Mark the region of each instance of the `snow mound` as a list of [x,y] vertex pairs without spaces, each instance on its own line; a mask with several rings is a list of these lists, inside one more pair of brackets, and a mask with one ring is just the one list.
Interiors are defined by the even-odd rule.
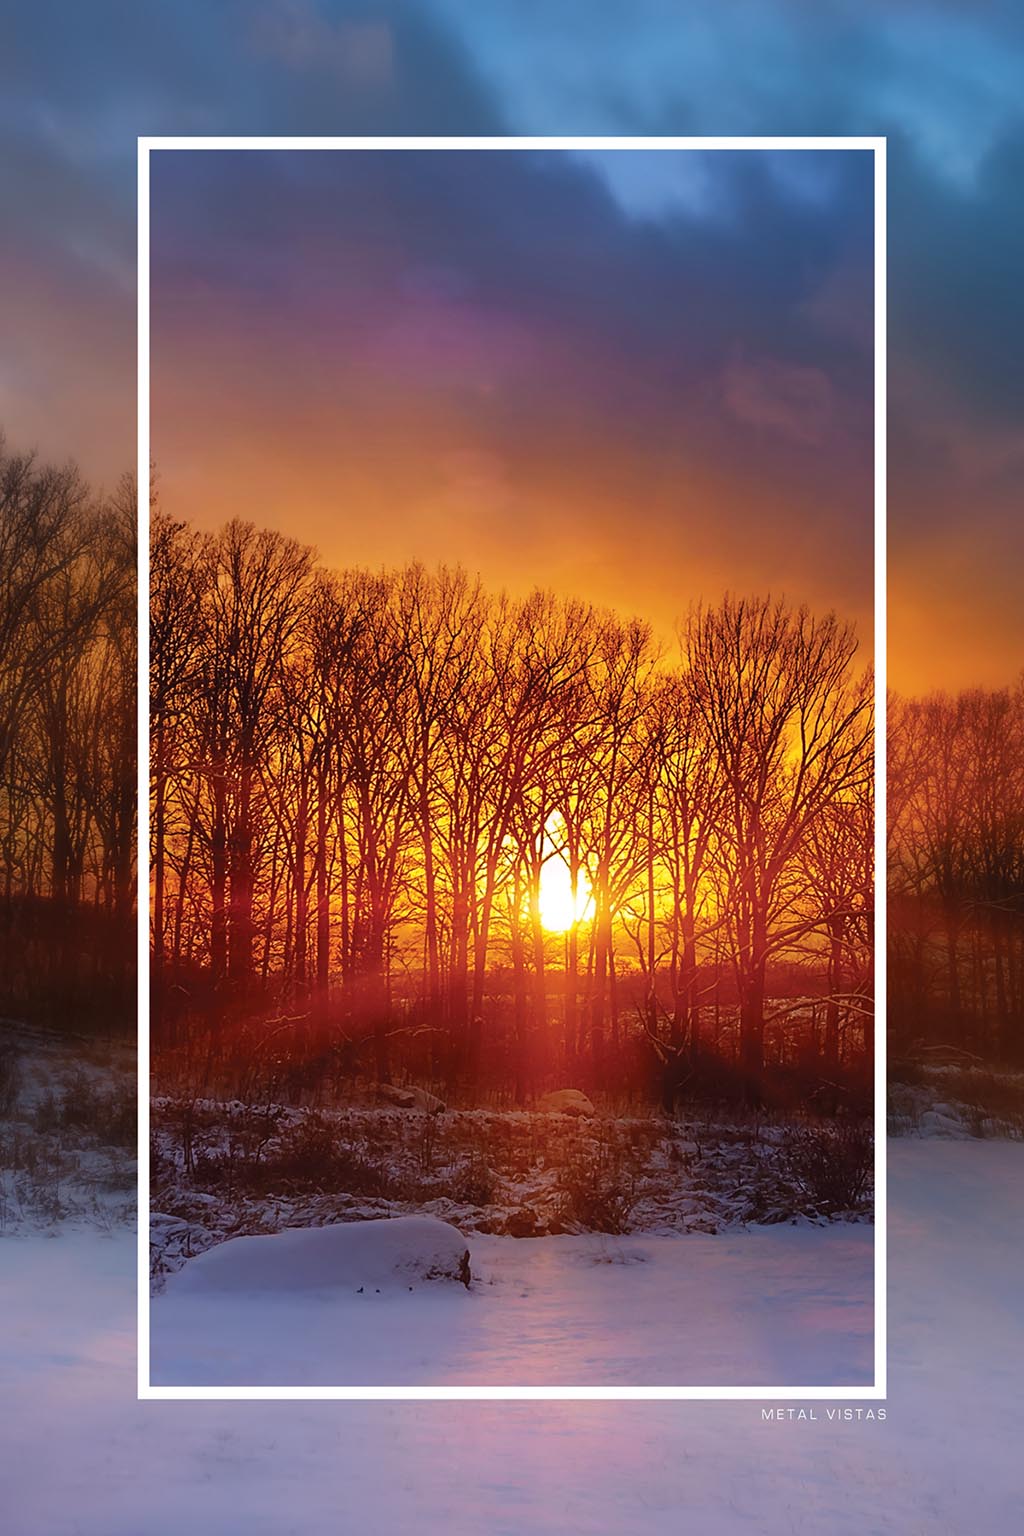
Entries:
[[470,1277],[468,1244],[461,1232],[449,1223],[427,1216],[408,1216],[285,1230],[274,1234],[243,1236],[223,1241],[191,1261],[168,1283],[177,1292],[240,1292],[376,1288],[386,1285],[408,1287],[413,1281],[458,1280],[468,1286]]
[[592,1117],[597,1114],[594,1105],[582,1091],[574,1089],[562,1089],[544,1094],[539,1100],[538,1107],[541,1112],[555,1112],[578,1117]]
[[951,1108],[946,1105],[937,1105],[931,1110],[927,1111],[920,1116],[919,1125],[920,1134],[925,1137],[934,1137],[956,1139],[971,1139],[971,1133]]
[[377,1092],[381,1099],[400,1108],[418,1110],[431,1114],[442,1113],[445,1109],[445,1103],[435,1095],[421,1088],[414,1086],[403,1088],[390,1084],[379,1084]]

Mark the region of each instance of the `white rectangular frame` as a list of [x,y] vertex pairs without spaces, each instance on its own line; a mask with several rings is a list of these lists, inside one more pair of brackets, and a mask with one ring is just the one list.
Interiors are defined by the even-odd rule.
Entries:
[[[138,1396],[140,1400],[368,1400],[395,1399],[418,1400],[882,1400],[887,1389],[886,979],[886,332],[886,137],[366,137],[157,137],[138,138],[138,816],[139,820],[138,1011],[139,1175],[138,1204]],[[457,1386],[153,1386],[150,1380],[149,1162],[150,1024],[149,975],[149,526],[150,443],[150,155],[161,150],[360,151],[595,150],[852,150],[872,152],[874,163],[874,495],[875,860],[874,1289],[874,1383],[870,1386]]]

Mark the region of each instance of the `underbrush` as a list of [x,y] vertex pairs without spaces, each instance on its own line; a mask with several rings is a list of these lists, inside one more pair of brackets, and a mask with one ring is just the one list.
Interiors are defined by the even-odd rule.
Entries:
[[888,1092],[888,1132],[890,1136],[915,1135],[921,1130],[935,1134],[934,1128],[925,1116],[937,1114],[961,1127],[962,1134],[978,1138],[1024,1139],[1024,1073],[993,1068],[977,1064],[937,1064],[900,1060],[891,1071]]
[[12,1117],[18,1103],[21,1087],[21,1072],[20,1053],[12,1043],[3,1043],[0,1047],[0,1120]]
[[0,1231],[4,1231],[26,1212],[45,1224],[56,1222],[65,1214],[66,1203],[64,1189],[77,1166],[76,1161],[57,1143],[14,1126],[0,1135],[0,1165],[3,1169],[3,1179],[0,1188]]
[[788,1166],[799,1186],[818,1210],[827,1215],[859,1208],[871,1189],[873,1177],[873,1142],[869,1122],[856,1121],[800,1127],[790,1132],[784,1145],[784,1153]]
[[48,1091],[37,1101],[33,1117],[36,1130],[43,1133],[65,1130],[86,1132],[105,1145],[122,1148],[136,1147],[138,1132],[137,1096],[134,1082],[116,1082],[106,1088],[80,1071],[74,1073],[61,1087]]
[[181,1255],[232,1234],[424,1210],[452,1221],[464,1230],[531,1237],[560,1233],[717,1232],[752,1223],[870,1217],[870,1131],[852,1133],[824,1129],[825,1122],[794,1124],[754,1116],[716,1125],[707,1118],[681,1122],[658,1116],[573,1118],[559,1113],[456,1109],[437,1114],[368,1105],[321,1109],[187,1099],[156,1099],[152,1113],[151,1201],[162,1233],[154,1268],[162,1276],[173,1263],[164,1238],[173,1233]]
[[25,1225],[48,1228],[61,1221],[81,1220],[105,1230],[135,1216],[137,1100],[131,1052],[122,1044],[78,1040],[36,1027],[8,1025],[0,1049],[0,1235]]
[[575,1143],[558,1173],[560,1215],[566,1229],[621,1234],[631,1231],[631,1218],[638,1202],[642,1186],[640,1169],[635,1158],[612,1138],[602,1137]]

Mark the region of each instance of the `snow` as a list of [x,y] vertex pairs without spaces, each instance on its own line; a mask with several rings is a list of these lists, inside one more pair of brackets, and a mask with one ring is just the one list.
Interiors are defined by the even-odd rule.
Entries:
[[425,1112],[431,1114],[444,1113],[445,1105],[443,1100],[423,1088],[416,1086],[399,1087],[391,1084],[379,1084],[376,1091],[379,1098],[400,1108]]
[[[397,1289],[404,1294],[416,1285],[439,1279],[468,1281],[468,1251],[465,1238],[454,1226],[431,1217],[411,1216],[288,1230],[272,1234],[237,1237],[211,1247],[174,1276],[171,1287],[173,1302],[185,1295],[220,1293],[233,1321],[239,1314],[239,1304],[263,1293],[299,1294],[301,1307],[308,1306],[308,1291],[326,1293],[335,1302],[337,1290],[343,1290],[346,1301],[369,1287]],[[336,1306],[331,1305],[331,1323],[334,1332]]]
[[887,1111],[890,1136],[919,1136],[964,1140],[973,1138],[1018,1140],[1024,1138],[1024,1073],[974,1063],[969,1065],[917,1064],[913,1070],[913,1080],[889,1079]]
[[1019,1276],[1024,1265],[1024,1144],[992,1141],[949,1142],[912,1138],[889,1144],[890,1388],[886,1419],[829,1420],[826,1404],[805,1405],[806,1418],[765,1423],[760,1403],[440,1403],[148,1402],[135,1401],[135,1243],[129,1232],[0,1238],[7,1330],[0,1358],[0,1386],[9,1409],[0,1425],[0,1522],[14,1536],[237,1536],[309,1536],[348,1530],[379,1536],[410,1529],[420,1536],[556,1536],[673,1536],[685,1530],[708,1536],[1012,1536],[1019,1528],[1020,1363],[1024,1342]]
[[538,1103],[538,1109],[542,1112],[551,1112],[577,1116],[594,1116],[596,1112],[594,1105],[588,1097],[578,1089],[562,1089],[543,1094]]
[[806,1127],[751,1116],[726,1119],[712,1111],[683,1121],[652,1114],[583,1116],[547,1111],[478,1109],[428,1115],[354,1103],[329,1109],[207,1100],[153,1102],[154,1150],[152,1200],[161,1222],[153,1234],[152,1270],[155,1289],[190,1256],[228,1237],[375,1217],[425,1213],[452,1222],[468,1235],[490,1233],[523,1237],[572,1232],[722,1233],[797,1219],[872,1221],[873,1201],[870,1180],[852,1209],[836,1213],[806,1179]]
[[935,1106],[935,1108],[922,1113],[918,1122],[918,1132],[922,1137],[929,1138],[937,1137],[955,1139],[971,1139],[971,1133],[963,1123],[958,1114],[947,1106]]
[[[402,1218],[231,1240],[190,1261],[150,1303],[153,1382],[165,1385],[780,1385],[865,1385],[873,1379],[873,1228],[865,1224],[773,1226],[736,1234],[610,1237],[592,1234],[519,1239],[475,1234],[470,1241],[473,1287],[392,1284],[391,1254],[433,1253],[434,1229],[453,1235],[455,1228],[424,1218]],[[346,1287],[314,1296],[305,1288],[344,1275]],[[465,1239],[439,1244],[450,1264],[465,1250]],[[281,1294],[253,1292],[267,1284],[283,1287]],[[397,1235],[408,1226],[417,1230],[404,1244]],[[390,1233],[395,1239],[380,1258],[377,1250]]]

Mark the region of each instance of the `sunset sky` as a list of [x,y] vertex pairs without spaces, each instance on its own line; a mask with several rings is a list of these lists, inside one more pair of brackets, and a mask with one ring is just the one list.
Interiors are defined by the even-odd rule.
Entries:
[[[1019,488],[1024,471],[1023,234],[1020,193],[1024,148],[1019,85],[1024,67],[1024,12],[1003,0],[956,7],[943,0],[842,0],[814,8],[802,0],[742,0],[730,7],[667,6],[663,0],[514,0],[246,0],[67,4],[40,0],[15,8],[0,51],[0,186],[5,214],[0,266],[5,344],[0,355],[0,420],[12,445],[36,445],[46,457],[75,457],[87,474],[109,486],[135,459],[135,155],[137,134],[752,134],[886,134],[889,140],[890,679],[905,690],[1011,682],[1024,664],[1024,609],[1019,594],[1024,544]],[[751,391],[749,371],[773,357],[803,367],[810,341],[807,320],[787,342],[759,330],[738,355],[719,344],[716,372],[709,347],[697,360],[721,407],[723,370],[733,365],[733,402],[763,404],[762,373]],[[752,476],[757,453],[775,459],[771,487],[786,487],[802,449],[775,427],[739,423]],[[727,460],[722,441],[686,432],[691,499]],[[698,181],[681,201],[705,258],[711,229]],[[845,371],[834,386],[832,429],[849,422],[852,379]],[[606,197],[603,218],[622,240],[629,211]],[[670,320],[646,321],[664,363]],[[571,284],[565,323],[593,289]],[[518,332],[498,350],[506,372],[514,364]],[[617,326],[617,345],[634,345],[642,322],[634,309],[631,339]],[[679,390],[692,407],[696,373]],[[475,472],[486,481],[494,461],[485,455]],[[729,566],[738,581],[747,541]],[[693,324],[693,303],[671,312]],[[826,349],[831,364],[842,356],[835,340]],[[664,198],[648,187],[640,207]],[[697,309],[704,339],[712,321]]]
[[867,152],[456,152],[157,152],[152,163],[152,443],[165,507],[209,527],[237,514],[314,543],[330,565],[460,560],[494,587],[546,585],[650,618],[667,639],[694,598],[769,589],[855,618],[870,655],[872,559],[872,158]]

